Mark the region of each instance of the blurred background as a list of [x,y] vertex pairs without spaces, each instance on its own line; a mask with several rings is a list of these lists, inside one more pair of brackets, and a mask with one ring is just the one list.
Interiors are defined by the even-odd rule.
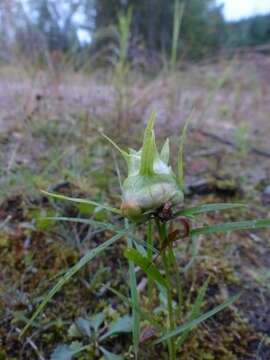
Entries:
[[179,52],[178,60],[199,60],[206,56],[216,56],[223,51],[227,54],[235,51],[241,47],[243,51],[250,47],[266,45],[269,40],[269,21],[270,4],[269,0],[251,0],[234,2],[230,0],[207,0],[173,1],[152,0],[146,1],[122,0],[58,0],[1,0],[1,50],[0,57],[2,63],[15,61],[14,57],[21,56],[21,60],[47,65],[56,57],[56,50],[60,61],[60,56],[65,57],[65,61],[71,63],[76,71],[91,66],[95,60],[101,65],[110,61],[112,56],[117,54],[117,31],[116,27],[120,16],[130,11],[130,34],[128,44],[128,55],[131,60],[142,66],[151,66],[151,59],[156,57],[160,60],[170,56],[173,40],[172,36],[175,11],[184,13],[181,17],[181,34],[177,45]]
[[[193,110],[192,131],[204,137],[203,146],[212,146],[213,141],[235,149],[247,157],[254,151],[263,155],[256,172],[247,169],[249,177],[259,177],[256,182],[266,176],[262,167],[268,164],[270,124],[269,118],[270,112],[269,90],[270,78],[270,0],[223,1],[205,0],[148,0],[0,0],[0,120],[2,176],[0,194],[4,194],[18,184],[25,186],[39,178],[41,169],[48,177],[48,183],[52,177],[82,180],[81,174],[88,174],[92,152],[92,145],[99,137],[99,131],[104,129],[124,145],[138,145],[138,138],[151,111],[157,112],[160,136],[176,135],[187,117]],[[51,165],[53,158],[59,159]],[[84,150],[78,152],[78,146]]]

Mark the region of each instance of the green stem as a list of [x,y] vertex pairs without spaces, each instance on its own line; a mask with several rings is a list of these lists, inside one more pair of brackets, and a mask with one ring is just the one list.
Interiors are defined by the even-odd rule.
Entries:
[[[175,325],[174,316],[173,305],[172,292],[170,289],[173,287],[171,286],[167,289],[166,293],[167,295],[167,302],[168,320],[169,330],[172,331],[175,329]],[[165,249],[162,253],[162,261],[165,272],[165,276],[168,283],[171,285],[170,277],[170,266],[169,255],[168,257]],[[160,243],[163,244],[168,241],[167,233],[166,224],[160,224],[157,220],[157,225],[160,239]],[[174,338],[170,338],[168,341],[169,357],[170,360],[176,360],[176,346]]]
[[[150,262],[152,261],[153,257],[153,225],[151,219],[148,223],[147,232],[147,256]],[[148,297],[149,303],[153,297],[153,294],[154,284],[153,280],[148,277]]]
[[190,290],[188,296],[187,303],[189,303],[191,302],[191,298],[196,284],[197,278],[197,277],[194,264],[195,264],[195,261],[198,254],[198,248],[197,243],[194,236],[192,236],[191,253],[191,257],[190,264],[192,275],[192,281]]
[[176,279],[176,285],[178,300],[178,308],[179,318],[183,317],[182,316],[183,302],[184,304],[183,294],[183,290],[182,285],[181,276],[174,253],[172,248],[170,247],[169,251],[170,253],[170,258],[172,259],[172,263],[174,268]]
[[[138,359],[139,346],[140,326],[140,315],[137,309],[139,308],[139,302],[137,288],[137,283],[134,263],[131,261],[129,261],[129,283],[131,296],[132,312],[133,322],[132,329],[133,337],[133,341],[135,357],[136,360]],[[127,242],[127,247],[129,248],[133,248],[133,244],[132,240],[128,235]],[[125,224],[126,228],[130,227],[129,226],[128,222],[126,219]]]

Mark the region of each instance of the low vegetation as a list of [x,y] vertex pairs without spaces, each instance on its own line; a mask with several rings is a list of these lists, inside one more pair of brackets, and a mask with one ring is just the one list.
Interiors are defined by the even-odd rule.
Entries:
[[[265,44],[267,17],[236,24],[225,24],[220,7],[213,1],[175,1],[168,5],[159,0],[155,15],[147,2],[70,1],[63,14],[63,3],[46,0],[28,1],[28,8],[14,0],[13,7],[4,1],[0,14],[7,28],[0,27],[0,268],[0,359],[37,359],[41,360],[100,359],[110,360],[123,359],[266,360],[270,358],[269,227],[270,184],[269,113],[269,60],[266,47],[222,52],[226,42],[233,46]],[[79,29],[93,36],[90,43],[79,41]],[[259,22],[261,30],[254,35],[252,21]],[[12,36],[4,36],[6,29]]]

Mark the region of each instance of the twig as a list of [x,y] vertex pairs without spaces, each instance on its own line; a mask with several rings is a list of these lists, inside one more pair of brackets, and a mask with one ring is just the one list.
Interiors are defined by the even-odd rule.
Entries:
[[[227,145],[234,147],[232,148],[237,148],[237,146],[231,141],[212,133],[210,133],[204,130],[192,128],[191,131],[200,133],[201,134],[204,136],[208,137],[221,143]],[[251,147],[250,151],[255,154],[258,155],[266,157],[270,157],[270,151],[260,149],[253,147]]]
[[[30,345],[30,347],[34,350],[38,357],[38,360],[45,360],[45,359],[38,349],[35,343],[34,343],[30,337],[27,337],[26,340],[26,344]],[[18,328],[16,328],[16,331],[19,333],[21,333],[21,330]]]
[[11,220],[12,216],[10,215],[8,215],[4,221],[0,224],[0,229],[1,229]]
[[15,162],[17,154],[19,148],[19,144],[17,143],[14,148],[12,152],[7,166],[6,173],[9,174],[10,174],[11,171]]

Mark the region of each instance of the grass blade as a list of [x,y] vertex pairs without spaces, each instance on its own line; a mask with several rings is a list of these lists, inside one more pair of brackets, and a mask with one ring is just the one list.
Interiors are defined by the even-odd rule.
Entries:
[[197,318],[193,320],[187,322],[174,330],[169,332],[154,342],[153,341],[153,345],[155,345],[168,340],[169,339],[178,335],[186,331],[189,331],[200,324],[216,314],[226,308],[233,304],[236,300],[237,301],[241,294],[237,294],[230,298],[225,302],[224,303],[217,306],[213,309],[203,314]]
[[120,153],[126,161],[128,161],[129,155],[127,152],[122,149],[111,139],[105,134],[103,133],[101,133],[102,136],[116,148]]
[[[189,317],[189,321],[191,321],[197,318],[198,317],[201,310],[202,305],[206,294],[207,288],[208,290],[209,279],[207,279],[202,286],[199,291],[195,301],[193,305],[192,304],[192,309]],[[177,344],[179,348],[180,347],[181,347],[188,335],[191,330],[189,329],[185,331],[184,331],[179,340]]]
[[171,60],[171,66],[172,70],[175,70],[177,58],[178,47],[180,30],[184,11],[184,8],[185,4],[181,2],[180,4],[179,0],[175,0],[174,9],[173,31],[172,36]]
[[[134,262],[130,260],[129,261],[129,284],[131,296],[131,301],[132,313],[133,321],[132,326],[133,342],[135,357],[135,359],[138,359],[139,346],[140,338],[140,314],[137,309],[140,307],[138,297],[137,286],[137,282],[135,269]],[[133,250],[133,242],[132,240],[129,236],[127,242],[128,249]],[[130,231],[128,224],[128,222],[126,219],[126,228]]]
[[1,221],[0,228],[0,229],[4,228],[12,218],[11,214],[10,216],[9,214],[6,219],[2,222]]
[[41,190],[42,193],[50,197],[61,200],[64,200],[76,203],[82,204],[86,204],[93,205],[97,207],[102,208],[109,211],[117,214],[120,215],[121,213],[119,209],[111,207],[107,205],[101,204],[94,201],[90,200],[83,199],[66,196],[59,194],[48,192],[44,190]]
[[90,225],[95,228],[105,230],[109,230],[117,232],[120,231],[119,228],[109,223],[102,222],[90,219],[81,218],[71,217],[43,217],[38,219],[39,221],[46,220],[50,220],[68,222],[74,222],[81,223],[86,225]]
[[[81,223],[86,225],[90,225],[97,229],[104,230],[108,230],[116,232],[119,232],[120,230],[118,227],[110,223],[107,223],[90,219],[71,217],[43,217],[38,219],[39,221],[46,220],[60,221],[67,222],[74,222]],[[152,246],[145,241],[137,238],[134,235],[134,228],[130,227],[128,231],[129,235],[134,242],[137,246],[141,246],[151,250],[153,253],[157,254],[159,253],[154,246]]]
[[138,303],[138,305],[136,305],[132,304],[130,298],[122,294],[118,291],[110,287],[111,286],[104,285],[105,287],[120,299],[124,303],[131,305],[134,305],[134,307],[136,310],[140,315],[140,317],[152,324],[153,326],[154,327],[160,331],[161,331],[162,327],[159,322],[154,319],[154,317],[151,317],[146,311],[142,310]]
[[190,114],[187,118],[184,125],[181,136],[180,137],[180,141],[178,154],[177,165],[177,179],[179,187],[182,189],[184,188],[184,167],[183,163],[184,153],[184,148],[187,132],[188,127],[192,119],[193,115],[193,109]]
[[144,176],[145,175],[152,175],[153,173],[153,168],[154,160],[156,153],[155,137],[154,134],[153,129],[156,118],[156,113],[152,112],[146,128],[144,134],[143,144],[142,151],[140,169],[140,175]]
[[243,221],[239,222],[223,223],[196,228],[191,230],[191,236],[203,234],[207,234],[220,232],[224,232],[240,230],[245,230],[252,229],[252,230],[270,227],[270,219],[258,219],[260,220]]
[[175,215],[192,216],[209,212],[216,211],[233,209],[246,207],[246,205],[245,204],[235,203],[217,203],[215,204],[206,204],[200,205],[190,208],[181,210],[175,213],[177,214]]
[[170,145],[169,138],[167,138],[161,150],[160,155],[161,160],[167,165],[169,165],[170,155]]
[[157,282],[162,286],[168,289],[169,286],[167,281],[166,280],[161,274],[158,269],[148,258],[141,255],[137,250],[130,248],[126,250],[124,254],[127,259],[134,262],[137,266],[138,266],[153,280]]
[[127,231],[123,230],[111,238],[95,248],[89,251],[72,267],[65,273],[51,290],[50,290],[41,303],[37,308],[34,313],[21,332],[20,337],[23,336],[30,327],[36,318],[42,311],[47,304],[53,297],[77,272],[94,258],[113,244],[127,233]]

